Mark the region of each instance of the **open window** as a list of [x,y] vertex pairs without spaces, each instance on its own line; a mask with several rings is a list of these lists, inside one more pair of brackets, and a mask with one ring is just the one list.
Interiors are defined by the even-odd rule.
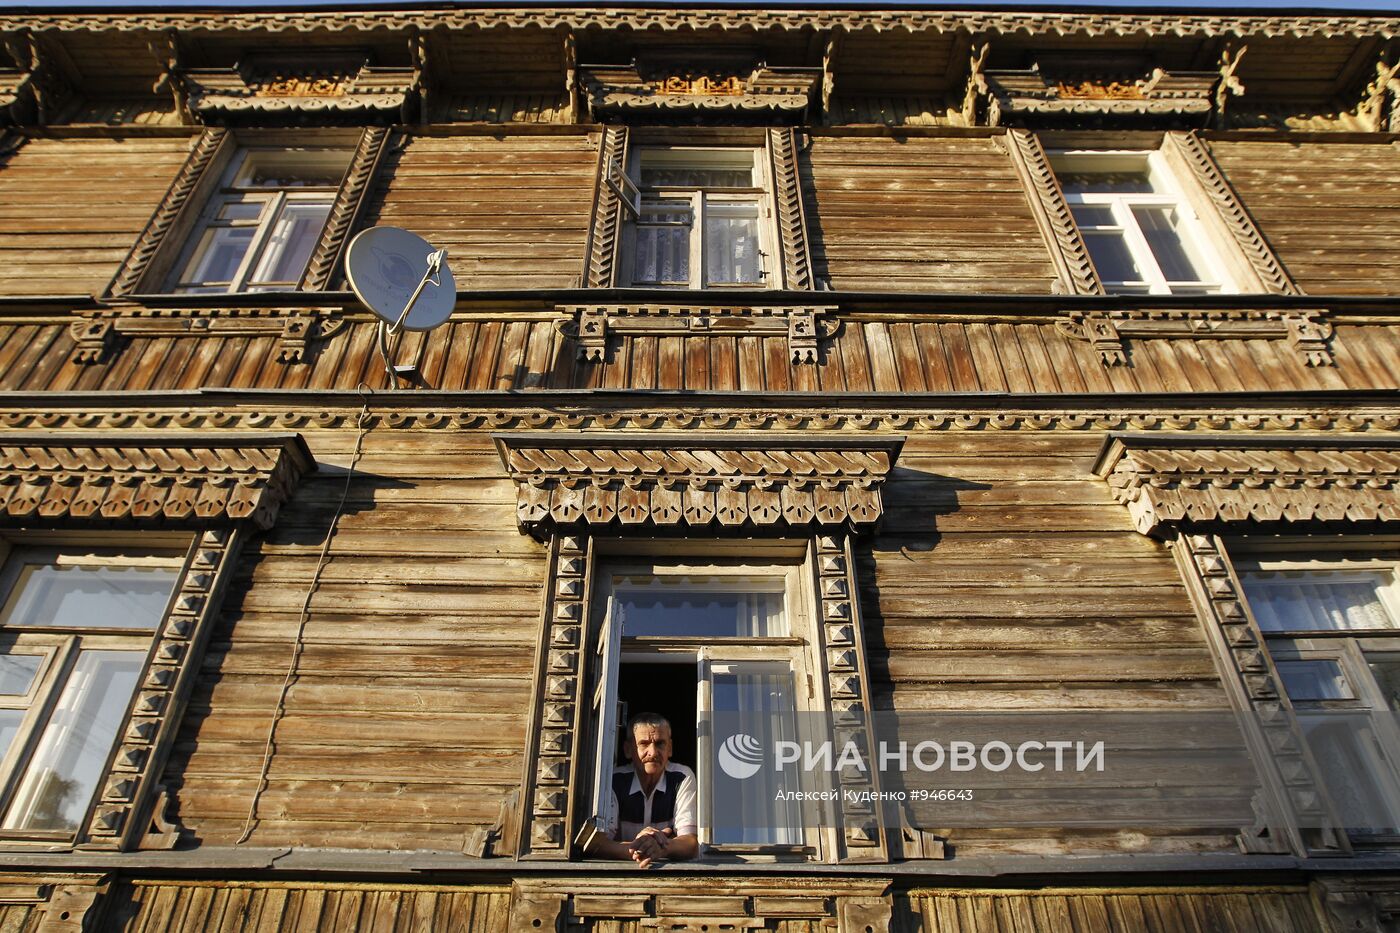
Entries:
[[180,573],[185,553],[180,550],[114,550],[67,546],[60,548],[18,548],[11,552],[0,574],[0,724],[0,775],[4,776],[0,797],[0,837],[68,843],[84,828],[116,742]]
[[635,148],[623,190],[632,197],[624,202],[630,216],[625,242],[624,275],[631,286],[688,288],[767,287],[775,271],[771,261],[774,239],[770,190],[762,148],[654,147]]
[[1321,769],[1321,780],[1349,834],[1359,841],[1400,843],[1400,731],[1394,714],[1400,710],[1400,551],[1363,553],[1250,551],[1242,544],[1234,548],[1234,564],[1251,611],[1262,632],[1280,680]]
[[350,151],[341,149],[244,148],[237,153],[226,170],[217,191],[209,197],[167,285],[169,291],[185,294],[295,290],[300,286],[312,254],[320,240],[350,160]]
[[794,553],[784,559],[759,563],[743,559],[683,558],[659,561],[620,557],[602,562],[597,575],[594,610],[599,620],[592,697],[597,727],[591,800],[594,826],[606,827],[613,802],[611,779],[614,769],[630,767],[621,754],[627,718],[640,712],[658,712],[672,722],[673,761],[694,767],[698,781],[698,815],[702,852],[751,857],[815,857],[823,851],[818,828],[806,827],[795,802],[775,799],[777,787],[798,787],[797,775],[761,770],[746,780],[741,813],[715,811],[714,735],[707,728],[716,721],[741,724],[741,731],[763,746],[794,738],[798,713],[809,710],[813,695],[811,601],[801,582],[809,571],[803,554]]

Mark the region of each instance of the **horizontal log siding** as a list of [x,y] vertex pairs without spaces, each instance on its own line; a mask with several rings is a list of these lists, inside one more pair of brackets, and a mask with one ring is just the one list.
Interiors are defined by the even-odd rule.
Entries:
[[0,160],[0,296],[96,294],[106,288],[169,187],[189,151],[187,138],[84,139],[33,139],[6,160]]
[[[1308,367],[1286,339],[1127,339],[1130,366],[1105,366],[1088,342],[1067,337],[1048,319],[1013,321],[996,318],[858,315],[846,317],[835,339],[823,343],[818,365],[791,363],[786,337],[676,336],[615,338],[606,362],[578,362],[574,343],[558,333],[559,316],[544,314],[458,319],[428,333],[406,333],[396,360],[419,363],[422,388],[459,389],[613,388],[841,392],[1008,392],[1027,393],[1258,391],[1338,389],[1391,389],[1400,387],[1400,326],[1383,323],[1338,325],[1331,345],[1337,365]],[[374,347],[375,324],[353,321],[340,334],[312,348],[307,364],[285,364],[277,361],[277,337],[134,337],[103,365],[71,363],[74,344],[65,323],[31,318],[32,323],[0,323],[0,389],[101,390],[190,389],[201,387],[347,389],[386,386],[386,375]]]
[[1400,292],[1400,174],[1400,149],[1392,145],[1322,142],[1252,141],[1211,141],[1212,151],[1259,227],[1300,287],[1309,294],[1395,295]]
[[1006,151],[994,139],[926,138],[885,139],[816,137],[802,156],[803,185],[817,274],[838,290],[905,290],[962,293],[1049,293],[1056,276],[1048,250],[1031,212],[1027,194]]
[[[545,566],[544,549],[515,529],[513,487],[502,477],[499,458],[484,435],[369,435],[305,627],[304,646],[276,734],[276,746],[250,844],[460,851],[470,830],[494,823],[503,797],[519,784],[526,744],[531,678]],[[305,479],[271,531],[243,557],[212,640],[167,775],[182,823],[205,844],[230,844],[239,836],[255,790],[271,719],[291,659],[300,611],[345,480],[333,469]],[[318,462],[345,464],[354,438],[336,431],[307,434]]]
[[460,289],[530,288],[568,287],[574,285],[582,270],[596,175],[596,138],[584,135],[530,137],[410,137],[387,160],[368,214],[369,223],[404,227],[449,251],[449,262]]
[[[876,708],[901,711],[1186,710],[1229,710],[1211,654],[1168,548],[1133,531],[1128,512],[1088,470],[1103,439],[1095,435],[910,436],[895,475],[884,490],[886,514],[877,538],[857,545],[858,576]],[[1001,854],[1087,854],[1114,851],[1231,851],[1235,845],[1227,833],[1190,826],[1156,826],[1119,831],[1047,828],[942,830],[962,856]]]
[[129,933],[164,933],[170,931],[208,931],[212,933],[241,933],[254,930],[285,931],[355,930],[364,933],[394,933],[398,931],[463,931],[467,933],[507,933],[510,893],[508,888],[464,887],[394,887],[381,885],[265,884],[234,882],[171,882],[139,881],[122,884],[114,893],[117,902],[105,928]]
[[1019,933],[1023,931],[1074,931],[1078,933],[1175,933],[1187,930],[1267,930],[1271,933],[1320,933],[1324,929],[1306,887],[1184,891],[1179,889],[1099,890],[1051,889],[1015,892],[986,890],[912,892],[898,898],[894,929],[898,933],[935,930],[941,933]]

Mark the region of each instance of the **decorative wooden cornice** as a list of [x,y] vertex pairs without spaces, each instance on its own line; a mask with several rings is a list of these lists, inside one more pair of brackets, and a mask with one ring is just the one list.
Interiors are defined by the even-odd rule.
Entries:
[[882,515],[881,488],[900,450],[903,438],[832,439],[801,435],[640,435],[548,432],[493,435],[504,466],[517,487],[517,518],[523,530],[539,537],[561,528],[587,527],[592,534],[607,528],[649,525],[659,528],[832,527],[868,528]]
[[229,133],[225,129],[214,128],[203,131],[194,143],[190,153],[155,212],[115,276],[109,291],[114,295],[128,295],[137,291],[155,259],[165,237],[175,225],[191,199],[208,169],[225,148]]
[[1153,535],[1165,525],[1255,521],[1278,522],[1327,521],[1400,521],[1400,437],[1341,438],[1332,436],[1246,437],[1223,435],[1214,438],[1177,434],[1143,435],[1110,433],[1093,470],[1107,481],[1116,500],[1128,507],[1138,532]]
[[1305,366],[1331,366],[1333,361],[1330,345],[1334,330],[1322,311],[1241,310],[1200,311],[1182,310],[1122,310],[1118,311],[1070,311],[1066,318],[1056,322],[1057,329],[1070,338],[1091,342],[1105,366],[1128,365],[1126,338],[1157,339],[1251,339],[1286,340],[1298,351]]
[[576,341],[578,360],[598,362],[606,360],[610,336],[679,336],[699,334],[738,336],[786,336],[789,356],[793,363],[817,363],[821,343],[835,336],[841,323],[824,317],[838,310],[833,306],[777,306],[723,307],[703,306],[569,305],[556,308],[570,318],[560,325],[561,333]]
[[103,362],[118,348],[120,337],[274,337],[278,339],[277,361],[290,364],[306,362],[309,343],[329,338],[344,328],[345,322],[339,310],[319,308],[215,308],[183,309],[116,307],[78,312],[79,319],[70,324],[69,331],[75,342],[72,358],[74,363],[91,364]]
[[316,469],[313,458],[299,435],[72,434],[43,433],[39,434],[0,434],[0,521],[7,524],[70,521],[200,524],[251,521],[263,530],[272,526],[278,510],[302,474]]
[[698,67],[682,69],[673,65],[663,70],[635,64],[627,66],[586,66],[578,69],[588,95],[590,108],[599,117],[625,117],[632,114],[654,116],[667,112],[724,114],[730,119],[746,114],[783,115],[798,116],[808,108],[821,77],[821,69],[776,68],[760,65],[751,69],[713,68]]
[[1197,35],[1208,37],[1306,38],[1344,36],[1392,38],[1400,34],[1400,18],[1392,15],[1258,15],[1187,13],[1154,13],[1011,10],[974,12],[930,9],[857,9],[821,8],[718,9],[649,7],[505,7],[415,10],[391,9],[356,11],[296,10],[225,10],[215,19],[202,12],[184,11],[11,13],[0,17],[0,32],[24,29],[103,33],[187,31],[203,37],[254,32],[297,34],[331,31],[341,33],[418,29],[625,29],[663,32],[720,29],[753,32],[772,30],[819,32],[839,29],[849,31],[967,32],[1016,36],[1139,37]]
[[254,113],[262,121],[273,119],[280,122],[314,123],[338,114],[359,120],[376,119],[407,123],[410,98],[419,79],[414,68],[385,68],[368,65],[368,53],[327,53],[303,52],[295,56],[252,55],[233,68],[187,69],[182,73],[191,112],[203,123],[218,124]]
[[1034,66],[1024,70],[991,70],[984,72],[985,108],[989,125],[1012,124],[1022,126],[1058,125],[1092,122],[1095,117],[1107,117],[1119,123],[1128,119],[1138,124],[1186,123],[1199,126],[1215,107],[1214,90],[1221,76],[1214,71],[1169,73],[1155,66],[1136,76],[1121,76],[1051,73]]

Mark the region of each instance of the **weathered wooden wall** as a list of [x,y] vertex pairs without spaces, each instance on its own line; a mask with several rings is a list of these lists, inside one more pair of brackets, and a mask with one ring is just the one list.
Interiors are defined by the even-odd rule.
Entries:
[[1400,148],[1393,144],[1278,139],[1274,140],[1213,140],[1209,146],[1274,251],[1306,293],[1321,295],[1394,295],[1400,292],[1400,232]]
[[[420,387],[452,390],[609,388],[840,392],[1012,392],[1016,393],[1203,392],[1400,388],[1400,322],[1381,316],[1338,324],[1331,345],[1336,365],[1309,367],[1287,339],[1128,338],[1129,365],[1105,366],[1089,341],[1067,337],[1049,315],[865,312],[838,315],[841,331],[823,346],[817,365],[792,363],[786,336],[691,335],[618,337],[604,362],[579,362],[574,342],[559,332],[569,319],[537,305],[534,309],[464,314],[430,333],[406,333],[395,359],[419,364]],[[28,314],[0,320],[0,389],[117,391],[210,388],[354,389],[362,382],[376,388],[387,384],[369,316],[358,312],[343,331],[313,346],[307,363],[279,363],[276,336],[133,336],[100,366],[73,363],[74,341],[63,316]]]
[[477,886],[434,887],[428,886],[350,885],[272,883],[137,881],[121,885],[115,894],[103,928],[131,933],[162,933],[176,930],[239,933],[256,930],[295,931],[364,931],[368,933],[395,933],[399,931],[469,931],[473,933],[507,933],[510,888]]
[[[420,437],[380,430],[369,435],[303,635],[304,647],[277,731],[276,748],[249,844],[461,851],[469,831],[494,823],[502,800],[521,780],[545,560],[542,548],[515,528],[513,487],[502,476],[498,456],[484,435]],[[292,655],[300,614],[323,538],[345,486],[341,472],[331,467],[306,480],[271,532],[245,554],[212,639],[168,775],[183,823],[206,845],[229,845],[239,837],[249,812],[271,720]],[[353,448],[353,436],[327,431],[308,436],[318,462],[344,466]]]
[[13,155],[0,159],[0,296],[97,294],[105,289],[159,203],[189,151],[186,136],[138,137],[120,138],[43,138],[30,140]]
[[815,136],[800,161],[816,272],[838,290],[871,291],[927,291],[1000,294],[1049,293],[1055,274],[1047,247],[1035,223],[1026,192],[1004,147],[991,138],[880,138]]
[[597,170],[596,135],[581,133],[559,136],[503,135],[494,137],[413,135],[400,139],[401,150],[391,153],[379,178],[379,184],[366,223],[402,226],[449,250],[449,261],[461,289],[553,288],[574,286],[581,271]]

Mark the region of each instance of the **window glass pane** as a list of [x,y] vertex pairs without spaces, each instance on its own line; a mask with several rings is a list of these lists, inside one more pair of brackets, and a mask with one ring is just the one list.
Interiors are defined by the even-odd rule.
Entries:
[[788,627],[784,612],[784,580],[776,577],[705,576],[625,577],[615,582],[615,601],[623,619],[623,636],[718,637],[772,637],[787,635]]
[[195,253],[180,280],[191,283],[232,282],[247,252],[256,232],[256,227],[218,227],[205,229]]
[[0,695],[13,696],[23,696],[28,694],[44,660],[42,656],[36,655],[7,654],[0,656]]
[[1299,721],[1322,776],[1327,793],[1335,807],[1342,826],[1353,832],[1370,833],[1388,833],[1400,829],[1400,790],[1396,786],[1395,773],[1369,723],[1354,715],[1337,716],[1326,712],[1311,711],[1299,713]]
[[1102,232],[1084,231],[1083,236],[1095,268],[1101,279],[1106,283],[1134,281],[1143,281],[1143,276],[1126,242],[1121,234],[1116,232]]
[[1110,207],[1101,205],[1073,205],[1071,209],[1074,220],[1081,228],[1088,227],[1114,227],[1118,226],[1117,222]]
[[1264,631],[1351,630],[1374,628],[1396,628],[1395,622],[1381,600],[1378,588],[1389,582],[1389,572],[1378,571],[1256,571],[1243,574],[1241,580],[1252,611]]
[[1168,281],[1197,281],[1202,277],[1190,257],[1178,229],[1179,218],[1177,208],[1165,206],[1133,206],[1133,214],[1163,274]]
[[1392,711],[1400,711],[1400,660],[1388,659],[1370,661],[1369,666],[1385,702]]
[[85,814],[136,685],[144,660],[144,652],[100,650],[81,652],[39,742],[3,824],[5,829],[75,831]]
[[10,626],[49,626],[153,630],[159,622],[178,573],[171,567],[140,567],[49,565],[26,565],[4,611],[3,624]]
[[671,284],[688,285],[690,280],[690,251],[691,213],[689,207],[677,205],[664,208],[643,207],[643,219],[636,225],[636,234],[633,280],[635,284]]
[[1276,664],[1286,692],[1290,699],[1296,702],[1320,700],[1353,699],[1354,695],[1337,661],[1325,659],[1312,660],[1280,660]]
[[19,730],[25,715],[25,710],[7,709],[0,709],[0,758],[7,754]]
[[1066,194],[1094,193],[1155,193],[1155,191],[1148,171],[1145,167],[1139,170],[1116,172],[1057,172],[1056,176]]
[[234,183],[237,187],[272,188],[303,187],[335,187],[339,185],[349,161],[349,152],[332,150],[248,150]]
[[248,201],[232,202],[224,205],[218,212],[218,218],[225,220],[255,220],[260,216],[265,202],[259,200],[255,201]]
[[287,205],[278,218],[264,250],[253,280],[259,283],[275,282],[294,285],[301,277],[322,230],[332,202],[328,199],[323,202],[294,202]]
[[712,188],[755,188],[753,150],[714,150],[698,152],[679,150],[643,150],[640,159],[639,184],[643,188],[676,187],[695,189]]
[[[746,745],[751,748],[773,749],[778,742],[796,741],[794,677],[790,668],[782,663],[731,664],[729,672],[717,668],[711,687],[715,718],[717,754],[724,754],[723,743],[732,737],[747,736]],[[791,790],[803,786],[798,762],[791,762],[781,771],[765,767],[743,781],[742,791],[723,785],[718,788],[713,805],[712,841],[716,844],[801,844],[803,816],[797,800],[777,800],[779,790]],[[718,780],[724,780],[724,770],[716,769]]]
[[707,210],[704,245],[706,278],[708,284],[752,283],[760,281],[762,273],[758,244],[757,207],[748,206],[741,209],[731,208]]

